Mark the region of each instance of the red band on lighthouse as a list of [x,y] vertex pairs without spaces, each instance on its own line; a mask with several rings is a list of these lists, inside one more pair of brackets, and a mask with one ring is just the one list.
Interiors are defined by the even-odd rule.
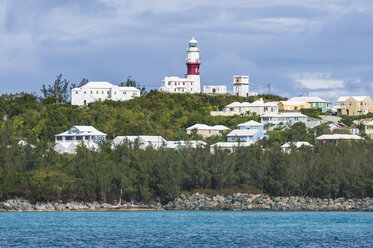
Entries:
[[200,63],[192,63],[188,62],[187,64],[186,62],[187,68],[187,75],[200,75],[199,71]]

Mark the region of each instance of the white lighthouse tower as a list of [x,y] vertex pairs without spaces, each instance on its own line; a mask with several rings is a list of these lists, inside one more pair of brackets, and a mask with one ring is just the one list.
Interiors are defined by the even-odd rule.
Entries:
[[177,93],[200,93],[201,89],[200,88],[200,76],[199,72],[200,64],[200,59],[199,54],[200,50],[197,46],[197,41],[193,38],[189,42],[189,46],[187,49],[187,56],[186,60],[187,70],[187,74],[185,78],[175,77],[174,76],[170,77],[165,77],[162,83],[162,87],[160,87],[160,92]]
[[200,66],[200,58],[199,54],[200,50],[197,46],[197,40],[195,40],[193,36],[192,38],[189,42],[189,46],[187,49],[187,60],[186,58],[187,64],[186,62],[187,68],[187,74],[186,78],[188,79],[192,79],[194,81],[192,87],[191,86],[192,92],[190,93],[200,93],[200,72],[199,74]]

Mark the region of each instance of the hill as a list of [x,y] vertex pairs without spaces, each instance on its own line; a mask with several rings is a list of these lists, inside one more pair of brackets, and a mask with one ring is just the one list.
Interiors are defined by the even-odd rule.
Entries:
[[[246,98],[229,95],[213,96],[202,94],[168,94],[152,91],[147,94],[129,101],[122,102],[108,101],[92,103],[85,107],[73,106],[68,103],[60,104],[54,103],[48,99],[40,99],[33,95],[23,93],[14,95],[0,95],[0,119],[6,117],[7,121],[0,124],[1,128],[9,131],[14,139],[39,140],[54,141],[54,135],[65,131],[73,125],[90,125],[107,134],[109,140],[118,135],[160,135],[167,139],[174,140],[188,139],[186,128],[197,123],[203,123],[211,125],[221,124],[233,128],[238,124],[251,119],[259,120],[259,116],[212,117],[210,111],[222,108],[232,102],[254,101],[260,98],[268,99],[269,95],[263,95]],[[281,99],[281,97],[270,95],[272,100]]]

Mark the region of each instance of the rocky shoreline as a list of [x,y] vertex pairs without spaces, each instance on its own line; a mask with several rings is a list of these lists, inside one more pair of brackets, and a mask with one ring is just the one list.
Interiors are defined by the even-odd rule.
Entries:
[[167,204],[162,206],[161,203],[146,204],[142,203],[124,203],[120,205],[116,204],[93,202],[85,202],[73,201],[65,203],[61,201],[59,202],[42,202],[32,203],[23,199],[11,199],[0,202],[0,211],[82,211],[139,211],[144,210],[148,211],[153,210],[203,210],[218,211],[222,210],[235,211],[260,211],[264,210],[273,211],[373,211],[373,198],[353,199],[338,198],[336,199],[327,199],[304,197],[272,197],[260,194],[252,194],[238,193],[226,196],[222,195],[209,195],[197,193],[188,195],[183,194]]
[[124,203],[120,205],[117,204],[101,203],[95,201],[93,202],[85,202],[73,201],[65,203],[61,202],[38,202],[33,204],[26,200],[22,199],[11,199],[4,201],[0,202],[0,211],[45,211],[116,211],[114,210],[122,211],[126,211],[135,210],[139,211],[144,210],[165,210],[160,203],[154,204],[144,204],[140,203],[136,204],[130,203]]
[[210,195],[196,193],[192,195],[186,195],[182,194],[173,201],[163,207],[167,210],[238,210],[242,211],[257,210],[282,211],[373,211],[373,198],[355,199],[347,199],[343,198],[331,199],[327,199],[304,197],[271,197],[260,194],[245,194],[239,193],[227,196],[221,195]]

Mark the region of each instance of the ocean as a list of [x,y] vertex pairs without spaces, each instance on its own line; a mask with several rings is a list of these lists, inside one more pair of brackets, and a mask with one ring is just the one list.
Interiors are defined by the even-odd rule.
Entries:
[[363,212],[286,212],[254,211],[250,212],[181,211],[131,211],[125,212],[108,211],[104,212],[0,212],[0,247],[347,247],[373,247],[373,213]]

